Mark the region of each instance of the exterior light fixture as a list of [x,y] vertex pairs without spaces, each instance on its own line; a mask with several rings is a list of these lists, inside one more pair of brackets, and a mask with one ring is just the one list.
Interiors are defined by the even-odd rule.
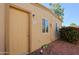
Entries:
[[34,17],[35,15],[36,14],[31,15]]
[[36,21],[34,20],[35,18],[35,14],[32,14],[33,18],[32,20],[33,24],[36,24]]

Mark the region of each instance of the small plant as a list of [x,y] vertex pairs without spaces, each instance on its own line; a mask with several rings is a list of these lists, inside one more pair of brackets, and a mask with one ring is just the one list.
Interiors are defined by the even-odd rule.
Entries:
[[44,44],[41,48],[46,49],[44,48],[48,48],[48,44]]
[[47,52],[48,44],[44,44],[41,48],[40,50],[40,54],[44,54],[43,53],[47,54]]
[[69,42],[74,43],[78,41],[79,37],[79,30],[78,32],[77,28],[73,27],[62,27],[60,30],[60,35],[61,39]]

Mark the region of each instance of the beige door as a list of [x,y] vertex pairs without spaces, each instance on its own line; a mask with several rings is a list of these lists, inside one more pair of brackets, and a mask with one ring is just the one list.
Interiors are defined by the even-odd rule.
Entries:
[[22,54],[26,53],[27,55],[28,51],[28,26],[29,14],[21,10],[11,7],[9,9],[9,54]]

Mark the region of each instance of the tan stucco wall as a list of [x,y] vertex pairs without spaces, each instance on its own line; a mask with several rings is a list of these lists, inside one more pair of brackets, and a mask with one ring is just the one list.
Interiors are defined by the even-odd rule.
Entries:
[[[53,38],[54,35],[51,36],[51,32],[50,34],[51,30],[50,32],[51,28],[50,30],[50,24],[52,24],[52,32],[53,30],[52,34],[54,31],[54,20],[53,22],[54,18],[53,20],[53,14],[46,10],[42,8],[40,8],[31,4],[14,4],[25,9],[30,12],[31,12],[31,15],[35,14],[35,15],[34,19],[32,15],[31,18],[32,16],[31,23],[31,51],[35,51],[33,50],[40,48],[42,45],[50,43],[53,39],[54,41],[54,36]],[[42,21],[43,17],[44,19],[48,19],[49,25],[49,32],[47,33],[42,33]]]
[[58,19],[56,21],[58,25],[59,28],[63,27],[62,26],[62,21]]
[[9,29],[8,27],[9,33],[9,54],[19,54],[26,53],[27,55],[28,51],[28,25],[29,21],[28,23],[29,18],[29,14],[26,12],[16,9],[12,7],[9,7]]
[[[30,20],[30,30],[31,28],[30,33],[30,37],[31,35],[30,40],[30,44],[31,52],[32,52],[37,49],[41,47],[42,45],[50,43],[50,42],[55,40],[56,39],[55,32],[55,19],[56,17],[51,13],[45,9],[41,7],[36,6],[31,4],[25,4],[27,3],[23,4],[25,3],[21,4],[15,4],[17,3],[11,5],[16,5],[16,6],[25,10],[26,10],[26,11],[31,13]],[[5,30],[3,29],[5,29],[4,25],[6,24],[4,23],[5,17],[5,10],[7,10],[3,8],[5,7],[4,4],[0,4],[0,15],[1,13],[0,19],[0,23],[1,21],[0,26],[0,51],[4,51],[4,46],[5,42],[4,44],[5,40],[4,42],[5,38]],[[49,29],[48,33],[42,33],[42,19],[48,19],[49,25]],[[57,21],[60,25],[61,28],[61,23],[62,25],[61,21],[60,21],[56,19]],[[35,16],[34,17],[31,15],[35,14]]]
[[0,54],[4,54],[5,47],[4,49],[5,43],[4,44],[5,40],[4,42],[5,35],[4,32],[5,34],[5,26],[4,28],[5,22],[5,4],[1,4],[0,2]]
[[[55,23],[54,23],[55,25],[55,27],[57,22],[57,26],[59,30],[62,26],[62,21],[59,19],[55,17],[54,20],[55,18]],[[60,38],[59,35],[59,31],[60,30],[56,31],[56,27],[55,28],[55,39],[59,39]]]

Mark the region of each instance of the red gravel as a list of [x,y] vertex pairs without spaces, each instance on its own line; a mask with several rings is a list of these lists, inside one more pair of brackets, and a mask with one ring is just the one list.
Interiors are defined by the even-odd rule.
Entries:
[[57,54],[62,55],[72,55],[79,54],[79,48],[78,44],[75,45],[70,43],[59,40],[58,40],[54,42],[53,41],[50,45],[52,46],[49,47],[51,51],[52,53],[52,51]]
[[[57,40],[49,44],[48,48],[45,50],[44,51],[42,54],[43,55],[79,55],[79,43],[78,43],[75,45],[61,40]],[[39,55],[40,55],[40,49],[39,49],[34,52],[30,54]]]

